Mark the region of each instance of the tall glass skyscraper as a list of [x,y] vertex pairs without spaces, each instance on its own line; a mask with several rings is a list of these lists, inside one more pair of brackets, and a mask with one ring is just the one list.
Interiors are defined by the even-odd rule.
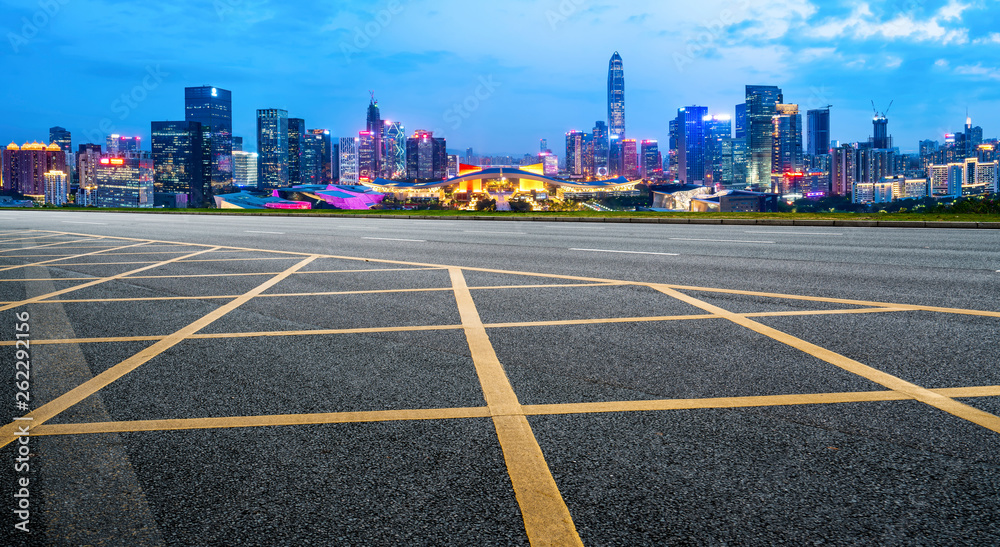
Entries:
[[803,168],[802,121],[798,106],[794,104],[777,104],[776,113],[772,119],[773,129],[773,146],[772,169],[774,173],[782,174],[792,172],[801,172]]
[[678,176],[679,180],[686,184],[707,183],[706,173],[711,173],[710,164],[707,164],[706,144],[707,140],[706,131],[706,117],[710,120],[707,107],[699,106],[689,106],[678,110],[678,114],[676,119]]
[[290,184],[305,184],[302,172],[302,166],[306,129],[306,125],[304,119],[296,118],[288,118],[288,179]]
[[203,128],[199,122],[164,121],[151,123],[151,142],[154,167],[154,187],[156,192],[188,194],[188,205],[195,207],[208,207],[211,194],[204,176],[204,159]]
[[773,117],[777,112],[777,105],[783,103],[783,95],[781,89],[775,86],[763,86],[747,85],[746,90],[746,130],[749,156],[748,163],[748,177],[750,185],[761,188],[769,188],[771,183],[773,147]]
[[830,109],[828,107],[820,109],[812,109],[807,112],[808,136],[808,154],[812,156],[830,154],[831,145],[830,126]]
[[289,183],[288,148],[288,111],[279,109],[262,109],[257,111],[258,174],[258,188],[263,189],[272,189],[286,187]]
[[569,174],[575,176],[584,176],[585,160],[584,156],[585,150],[586,133],[579,131],[571,131],[566,134],[566,167]]
[[385,152],[383,158],[383,177],[392,180],[403,180],[406,176],[406,139],[404,127],[401,122],[391,122],[387,120],[384,122],[385,128],[383,136],[383,147]]
[[335,159],[335,153],[330,130],[324,129],[312,129],[307,133],[317,136],[322,142],[322,151],[321,156],[322,160],[321,175],[319,184],[332,184],[337,177],[337,174],[334,169]]
[[609,136],[616,136],[622,140],[625,135],[625,82],[622,57],[615,51],[610,61],[608,83],[608,122]]
[[206,148],[207,153],[204,160],[206,167],[205,172],[213,193],[220,191],[232,185],[233,174],[232,155],[232,96],[229,90],[208,86],[185,88],[185,121],[201,123],[203,132],[203,144]]
[[340,184],[349,185],[356,185],[359,181],[359,168],[358,147],[359,139],[356,137],[342,137],[339,143],[339,180]]
[[303,136],[302,140],[299,184],[317,185],[322,184],[323,178],[323,163],[324,145],[322,134],[315,134],[307,131]]
[[[362,178],[364,178],[366,172],[371,173],[370,181],[382,175],[383,135],[385,128],[382,122],[378,103],[372,92],[371,101],[367,113],[367,121],[366,130],[370,135],[373,149],[370,158],[365,154],[360,155]],[[362,142],[362,149],[366,148],[366,144]]]
[[594,176],[600,179],[607,178],[609,174],[609,141],[608,128],[605,122],[601,121],[597,121],[593,130],[592,136],[593,148],[593,156]]

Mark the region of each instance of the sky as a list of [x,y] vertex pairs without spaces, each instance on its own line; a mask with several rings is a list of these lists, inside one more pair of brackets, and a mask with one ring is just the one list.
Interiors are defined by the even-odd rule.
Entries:
[[173,0],[169,3],[110,0],[0,0],[3,114],[0,118],[0,141],[47,140],[49,126],[64,126],[73,133],[73,143],[102,142],[107,132],[149,138],[150,121],[184,120],[184,86],[211,85],[233,91],[233,134],[244,137],[246,150],[255,150],[256,108],[283,108],[312,128],[330,129],[335,136],[355,135],[364,128],[370,90],[375,92],[384,119],[402,122],[408,134],[423,128],[448,139],[448,148],[495,154],[535,153],[542,137],[562,156],[567,130],[591,130],[597,120],[607,120],[607,64],[615,50],[623,56],[626,81],[626,125],[629,138],[668,140],[668,124],[681,106],[706,105],[712,113],[733,114],[747,84],[781,86],[786,103],[798,103],[802,110],[832,105],[832,139],[848,142],[866,140],[872,133],[873,100],[879,113],[889,107],[890,132],[902,151],[915,151],[921,139],[943,140],[944,133],[962,131],[967,112],[988,138],[1000,134],[1000,0],[911,0],[824,2],[805,0],[702,0],[697,2],[565,0],[483,2],[476,0],[273,1],[269,0]]

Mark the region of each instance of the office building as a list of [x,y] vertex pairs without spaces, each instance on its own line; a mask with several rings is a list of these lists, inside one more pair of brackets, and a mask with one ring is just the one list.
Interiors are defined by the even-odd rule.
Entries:
[[206,184],[213,194],[218,193],[232,185],[233,174],[232,155],[233,148],[232,133],[232,95],[229,90],[208,86],[185,88],[185,121],[201,123],[203,133],[203,146],[207,149],[204,156]]
[[813,156],[830,154],[831,147],[830,122],[830,107],[819,109],[812,109],[807,112],[807,154]]
[[243,137],[234,136],[232,137],[233,149],[232,147],[233,152],[243,151]]
[[138,153],[141,149],[141,137],[126,137],[116,134],[107,136],[106,154],[117,155],[132,153]]
[[623,151],[620,137],[616,135],[609,135],[609,147],[608,176],[612,178],[624,175]]
[[322,134],[315,134],[311,132],[306,132],[302,137],[301,157],[300,168],[300,180],[299,184],[314,185],[323,184],[323,166],[325,146]]
[[708,108],[701,106],[690,106],[679,109],[675,122],[676,132],[678,179],[685,184],[701,184],[706,182],[706,173],[710,173],[710,170],[706,170],[706,118],[708,118]]
[[621,141],[623,162],[623,175],[630,181],[638,180],[640,176],[638,149],[638,143],[636,139],[625,139]]
[[359,176],[361,180],[370,182],[379,177],[376,145],[375,134],[369,131],[361,131],[358,137],[358,150]]
[[257,111],[258,172],[258,188],[263,189],[274,189],[289,186],[288,121],[288,111],[280,109],[262,109]]
[[773,149],[772,164],[772,173],[780,174],[803,171],[802,124],[802,119],[797,104],[779,104],[775,106],[776,112],[772,118],[773,128],[772,145]]
[[743,103],[736,105],[735,113],[735,138],[740,139],[746,139],[747,118],[746,103]]
[[723,146],[724,141],[732,141],[732,116],[721,114],[723,115],[706,115],[704,119],[705,133],[705,185],[716,185],[724,183],[724,164],[731,163],[731,147],[724,151]]
[[44,174],[45,186],[45,203],[61,207],[68,203],[69,189],[68,173],[61,171],[50,171]]
[[151,122],[151,143],[154,168],[154,188],[157,193],[187,194],[187,202],[193,207],[208,207],[211,203],[211,191],[205,172],[206,166],[203,128],[199,122],[163,121],[165,122]]
[[406,142],[405,129],[401,122],[393,122],[386,120],[384,122],[385,128],[383,134],[383,146],[384,150],[383,161],[383,178],[390,180],[402,180],[406,178]]
[[100,159],[96,170],[97,186],[96,206],[104,208],[151,208],[154,204],[154,171],[153,160],[150,154],[143,152],[133,152],[120,156],[105,155]]
[[370,173],[369,181],[382,176],[383,137],[384,125],[382,121],[378,103],[372,91],[371,100],[367,112],[367,120],[366,131],[370,134],[371,144],[371,155],[367,154],[367,145],[363,136],[359,156],[362,178],[366,178],[365,174]]
[[756,188],[767,188],[771,182],[773,151],[773,117],[777,112],[777,104],[783,104],[783,95],[781,89],[775,86],[765,86],[747,85],[746,90],[746,137],[748,141],[748,168],[749,184]]
[[856,149],[850,145],[843,145],[832,150],[831,169],[830,167],[831,179],[831,187],[830,191],[832,195],[848,196],[853,190],[857,175],[857,158]]
[[355,185],[359,184],[358,138],[354,137],[342,137],[339,142],[339,183],[343,185]]
[[584,172],[587,134],[581,131],[574,130],[566,133],[566,150],[565,152],[567,173],[571,176],[575,176],[579,177],[584,176]]
[[233,151],[234,185],[241,189],[254,190],[258,188],[258,154],[241,151]]
[[318,184],[333,184],[337,178],[338,174],[334,168],[335,162],[335,148],[330,130],[324,129],[311,129],[307,133],[318,137],[322,141],[321,162],[321,175]]
[[648,181],[661,179],[663,174],[662,159],[658,146],[658,141],[654,140],[643,140],[641,143],[641,177]]
[[610,172],[609,167],[609,138],[608,127],[606,123],[602,121],[596,121],[591,138],[593,150],[593,162],[594,176],[599,179],[604,179],[608,178]]
[[446,142],[444,138],[435,138],[432,131],[418,130],[407,141],[407,178],[413,180],[442,180],[446,178],[447,170],[447,163]]
[[2,164],[2,191],[18,193],[39,201],[43,200],[45,196],[45,174],[51,171],[59,171],[68,173],[66,163],[66,155],[57,144],[53,143],[47,146],[38,142],[26,143],[20,147],[12,143],[3,151]]
[[304,119],[298,118],[288,118],[288,176],[289,184],[296,185],[304,183],[301,175],[303,156],[303,150],[306,132],[306,127]]
[[77,192],[76,205],[86,207],[96,205],[96,195],[97,183],[96,172],[99,161],[103,154],[101,146],[96,144],[80,144],[76,156],[76,167],[78,178],[78,187]]
[[625,124],[625,83],[622,59],[618,52],[614,52],[609,64],[608,89],[608,125],[609,137],[624,138],[626,133]]

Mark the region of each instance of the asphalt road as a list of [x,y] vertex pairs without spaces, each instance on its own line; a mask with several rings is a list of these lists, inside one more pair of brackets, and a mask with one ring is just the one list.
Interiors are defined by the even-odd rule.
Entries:
[[[491,545],[548,544],[623,545],[706,544],[1000,544],[1000,349],[1000,230],[785,227],[162,215],[0,211],[0,340],[4,342],[0,414],[4,425],[14,417],[14,312],[30,311],[32,340],[62,342],[32,345],[32,405],[40,430],[31,439],[31,534],[18,533],[8,502],[0,545]],[[0,483],[10,492],[23,474],[13,470],[18,440],[0,449]],[[95,283],[146,266],[150,270]]]

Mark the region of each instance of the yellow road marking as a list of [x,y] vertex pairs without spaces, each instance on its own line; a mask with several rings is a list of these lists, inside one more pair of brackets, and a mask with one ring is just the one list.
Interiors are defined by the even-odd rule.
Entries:
[[[216,309],[194,322],[157,342],[126,360],[110,368],[69,392],[31,412],[28,416],[32,418],[32,426],[38,426],[83,400],[181,342],[188,337],[209,325],[286,278],[290,273],[303,268],[318,257],[312,256],[297,263],[278,276],[274,277],[238,298]],[[15,440],[16,421],[0,428],[0,448]]]
[[729,320],[736,324],[768,337],[895,391],[902,393],[914,399],[991,430],[1000,433],[1000,417],[962,403],[874,368],[788,334],[697,299],[667,287],[652,285],[663,293]]
[[[147,255],[178,254],[183,254],[191,252],[190,250],[185,250],[183,251],[164,251],[144,252],[122,253],[107,253],[101,256],[124,256]],[[58,254],[44,255],[40,254],[34,255],[13,255],[0,257],[1,258],[23,258],[56,257],[62,256],[67,257],[79,256],[72,253],[67,253],[63,254]],[[215,251],[218,252],[226,252],[224,251]]]
[[508,471],[523,518],[527,535],[532,545],[583,545],[577,532],[568,509],[561,495],[542,452],[492,345],[460,268],[449,268],[457,303],[473,360],[497,433]]
[[[22,301],[0,306],[0,311],[4,311],[10,309],[30,304],[42,303],[46,300],[58,296],[121,278],[131,273],[135,273],[158,267],[181,259],[186,257],[177,257],[177,258],[161,262],[135,270],[109,277],[99,279],[43,295],[38,296]],[[194,256],[207,252],[211,250],[202,250],[185,256],[187,257]]]
[[[55,263],[74,258],[78,258],[100,254],[106,252],[104,250],[69,256],[45,261],[26,264],[16,265],[0,268],[0,272],[3,272],[21,268],[46,266]],[[136,247],[144,244],[141,243],[137,243],[113,248],[111,249],[120,249]],[[70,264],[61,263],[57,266],[66,266]]]
[[490,417],[488,407],[454,408],[331,413],[209,418],[177,419],[71,424],[45,424],[31,429],[31,435],[68,435],[154,431],[233,428],[356,423],[370,423],[392,421],[413,421],[482,418]]
[[[74,243],[81,240],[73,240],[75,241],[58,242],[40,245],[29,247],[16,247],[11,249],[1,250],[0,249],[0,253],[4,253],[17,251],[21,251],[45,248],[63,245],[67,243]],[[16,258],[18,257],[12,256],[0,257],[1,258]],[[23,238],[26,239],[35,239],[33,238]],[[116,248],[125,248],[120,246]]]

